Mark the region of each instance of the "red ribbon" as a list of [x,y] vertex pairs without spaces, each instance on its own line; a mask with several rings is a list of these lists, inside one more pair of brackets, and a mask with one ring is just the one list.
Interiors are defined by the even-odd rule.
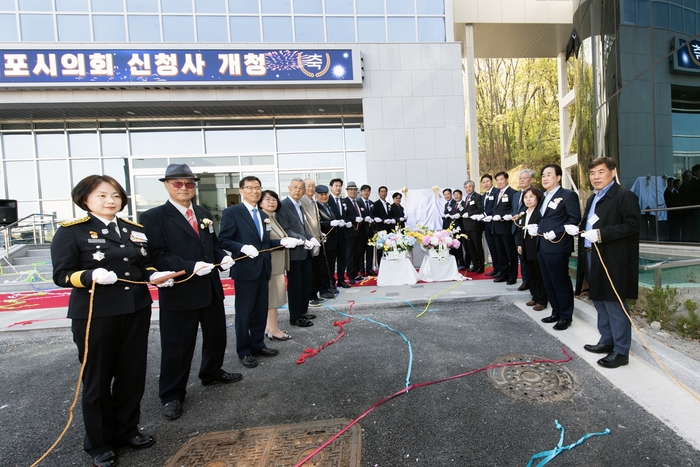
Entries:
[[[345,334],[343,326],[351,321],[351,316],[346,319],[341,321],[334,321],[333,326],[339,327],[338,332],[338,336],[315,349],[313,348],[305,348],[302,354],[296,362],[297,364],[301,364],[305,362],[307,358],[310,358],[318,354],[322,350],[327,347],[333,344],[342,338]],[[349,300],[350,306],[348,314],[352,314],[352,309],[355,303],[355,300]]]

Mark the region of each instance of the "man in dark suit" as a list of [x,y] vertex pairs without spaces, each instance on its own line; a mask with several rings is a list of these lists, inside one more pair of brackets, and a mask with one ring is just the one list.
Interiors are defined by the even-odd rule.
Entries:
[[[458,229],[461,233],[464,229],[462,220],[462,216],[466,209],[463,198],[463,194],[461,190],[455,189],[453,192],[453,199],[455,203],[454,213],[452,222],[453,228]],[[471,259],[470,259],[468,250],[465,245],[460,245],[460,248],[454,249],[450,249],[450,254],[454,255],[458,266],[458,270],[465,270],[470,264]]]
[[[345,274],[347,266],[347,246],[344,232],[345,228],[345,215],[344,204],[341,196],[343,180],[336,178],[329,181],[329,188],[331,192],[329,199],[329,204],[336,219],[343,220],[343,226],[337,226],[341,231],[338,235],[338,241],[337,256],[336,260],[337,264],[336,268],[331,268],[331,273],[335,269],[337,277],[337,287],[350,288],[346,280]],[[353,226],[350,223],[350,228]]]
[[336,219],[329,204],[329,190],[327,186],[319,184],[316,188],[316,201],[318,209],[322,235],[321,248],[319,256],[325,263],[321,268],[320,296],[325,299],[335,299],[335,283],[333,277],[333,270],[335,267],[338,244],[338,236],[342,234],[342,230],[344,227],[344,221]]
[[[386,186],[379,186],[378,193],[379,199],[375,201],[373,209],[374,222],[374,229],[376,233],[383,230],[390,230],[393,220],[389,215],[390,208],[389,204],[386,200],[388,189]],[[380,266],[383,255],[383,250],[377,250],[377,265]]]
[[350,284],[354,284],[364,279],[360,276],[361,258],[365,255],[364,228],[365,222],[363,212],[356,200],[358,188],[355,182],[350,181],[346,186],[347,196],[343,200],[344,205],[343,209],[345,222],[351,224],[351,227],[347,227],[344,232],[347,249],[347,274]]
[[223,210],[219,238],[223,247],[237,257],[244,255],[248,257],[238,261],[230,271],[236,287],[235,314],[236,349],[239,358],[244,367],[253,368],[258,365],[257,357],[275,357],[279,350],[267,348],[264,342],[264,334],[267,318],[269,291],[268,287],[271,274],[271,256],[269,251],[259,252],[282,244],[287,247],[298,244],[294,239],[271,240],[266,214],[257,207],[261,194],[261,182],[256,176],[246,176],[239,181],[239,191],[242,195],[243,202]]
[[500,264],[493,231],[493,225],[491,224],[493,212],[495,208],[496,200],[495,194],[497,191],[493,186],[493,178],[490,174],[486,174],[481,177],[481,184],[484,191],[483,197],[484,217],[482,220],[484,223],[484,234],[494,269],[485,275],[494,276],[499,272]]
[[211,274],[217,263],[225,271],[235,263],[220,246],[213,228],[211,212],[191,202],[195,195],[195,182],[199,180],[186,164],[170,164],[161,180],[170,198],[162,205],[144,212],[140,217],[145,229],[154,266],[160,270],[184,271],[189,275],[194,274],[191,279],[166,289],[159,289],[161,350],[161,368],[159,382],[159,393],[163,407],[163,415],[170,420],[180,417],[199,326],[203,329],[202,358],[199,375],[203,385],[237,382],[243,377],[238,373],[228,373],[222,369],[227,340],[223,290],[218,273]]
[[[667,213],[667,222],[669,234],[669,241],[675,242],[679,242],[681,238],[681,227],[682,211],[670,210]],[[674,188],[675,178],[673,177],[668,177],[667,182],[667,187],[664,192],[664,200],[667,208],[673,208],[682,206],[682,203],[680,193]]]
[[[308,178],[304,180],[305,186],[305,194],[301,197],[300,201],[304,210],[305,218],[308,222],[307,229],[316,239],[319,243],[321,240],[321,232],[319,222],[319,213],[314,198],[316,186],[314,179]],[[309,307],[319,307],[325,300],[319,296],[321,276],[321,269],[325,268],[322,258],[319,257],[320,250],[314,250],[314,254],[312,258],[312,282],[309,303]]]
[[564,225],[578,225],[581,219],[578,195],[571,190],[565,189],[560,186],[562,170],[558,164],[548,164],[541,171],[542,183],[546,193],[538,207],[542,218],[538,224],[529,224],[530,235],[542,234],[538,239],[538,260],[541,270],[546,292],[552,308],[552,315],[541,320],[546,323],[555,323],[554,330],[565,330],[571,325],[574,307],[573,294],[573,289],[569,275],[569,258],[574,249],[573,238],[566,234]]
[[374,226],[374,202],[370,200],[371,190],[371,186],[366,184],[361,186],[360,191],[361,195],[357,202],[364,218],[364,233],[362,241],[364,248],[363,257],[361,257],[361,262],[360,273],[365,277],[377,275],[374,269],[374,257],[376,249],[367,243],[372,237],[374,233],[373,224]]
[[517,250],[513,230],[512,218],[514,189],[508,185],[508,172],[498,172],[495,177],[498,189],[496,195],[495,206],[493,211],[492,220],[493,230],[497,253],[500,263],[498,273],[495,277],[494,282],[505,282],[509,285],[515,284],[517,280],[518,264]]
[[281,201],[279,210],[276,215],[276,219],[288,236],[298,239],[303,243],[290,250],[290,267],[287,273],[288,287],[288,302],[290,317],[290,324],[300,327],[308,327],[313,325],[312,321],[316,316],[308,313],[309,297],[312,285],[312,264],[313,250],[320,247],[320,243],[315,238],[310,231],[301,201],[305,191],[304,181],[299,178],[292,178],[289,187],[289,196]]
[[[614,368],[628,364],[631,341],[631,324],[626,300],[638,298],[638,284],[639,238],[641,219],[639,201],[635,194],[615,182],[616,164],[612,158],[603,157],[593,160],[589,165],[589,177],[596,196],[589,197],[584,214],[579,225],[567,228],[571,234],[586,231],[579,237],[576,293],[580,295],[584,276],[589,282],[589,294],[598,314],[597,326],[601,336],[597,344],[587,344],[583,348],[590,352],[608,354],[596,362],[605,368]],[[602,257],[615,289],[624,303],[624,309],[619,302],[601,262]]]
[[464,233],[469,237],[466,239],[460,239],[460,243],[466,243],[473,266],[474,273],[480,274],[484,272],[484,256],[482,240],[483,232],[483,224],[480,220],[483,212],[483,202],[482,197],[479,193],[475,191],[475,183],[469,179],[464,185],[466,194],[464,199],[465,209],[462,215],[462,222]]
[[[522,213],[526,211],[522,197],[523,192],[531,187],[534,176],[534,172],[530,169],[522,169],[519,174],[519,184],[520,190],[515,193],[513,197],[513,208],[512,215],[514,221],[517,221]],[[518,291],[523,291],[528,289],[528,280],[525,267],[522,266],[524,261],[522,255],[518,255],[519,261],[521,265],[520,272],[521,270],[522,284],[518,287]],[[515,224],[513,226],[513,232],[517,242],[517,228]]]
[[452,196],[452,191],[449,187],[443,190],[443,196],[446,201],[443,210],[443,229],[448,229],[453,222],[454,218],[452,217],[456,212],[456,203]]

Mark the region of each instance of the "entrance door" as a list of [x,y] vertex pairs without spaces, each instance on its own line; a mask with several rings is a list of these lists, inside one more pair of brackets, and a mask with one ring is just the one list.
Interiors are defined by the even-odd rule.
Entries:
[[233,204],[239,204],[238,186],[240,178],[240,173],[236,172],[230,172],[228,173],[209,173],[199,174],[201,179],[198,183],[198,194],[197,196],[198,204],[207,209],[212,213],[215,231],[218,233],[221,219],[221,214],[225,208]]

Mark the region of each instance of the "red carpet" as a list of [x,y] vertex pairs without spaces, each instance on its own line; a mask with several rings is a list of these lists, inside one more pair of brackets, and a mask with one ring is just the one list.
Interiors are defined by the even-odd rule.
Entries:
[[[464,276],[470,279],[475,280],[493,280],[492,276],[488,276],[485,274],[493,270],[493,268],[488,266],[482,274],[478,274],[464,270],[459,272]],[[373,287],[377,285],[376,280],[376,276],[373,276],[366,279],[351,286],[351,287],[364,286],[369,286]],[[424,283],[424,281],[420,281],[417,283]]]

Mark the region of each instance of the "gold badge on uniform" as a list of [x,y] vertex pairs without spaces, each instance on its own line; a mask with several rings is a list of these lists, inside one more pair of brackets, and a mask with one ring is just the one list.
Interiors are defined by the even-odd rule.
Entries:
[[93,231],[90,231],[89,234],[92,239],[94,239],[98,238],[98,236],[97,232]]

